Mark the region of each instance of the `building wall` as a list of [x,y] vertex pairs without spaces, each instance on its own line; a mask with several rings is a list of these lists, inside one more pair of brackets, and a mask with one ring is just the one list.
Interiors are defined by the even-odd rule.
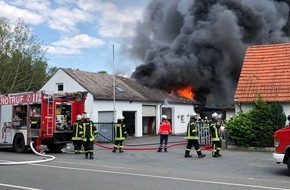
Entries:
[[[94,100],[93,96],[89,92],[88,94],[85,106],[85,111],[91,116],[91,120],[98,123],[98,112],[110,111],[113,112],[115,108],[115,121],[118,116],[122,115],[122,111],[135,112],[135,137],[142,137],[142,121],[143,115],[142,110],[143,106],[155,106],[156,108],[155,112],[156,116],[157,130],[159,129],[159,124],[161,120],[161,107],[167,106],[172,108],[172,120],[173,134],[180,134],[186,132],[187,125],[189,121],[189,116],[193,111],[193,105],[181,105],[171,104],[173,105],[159,103],[149,102],[119,101],[115,101],[115,105],[113,100]],[[41,89],[52,93],[57,91],[57,85],[55,84],[62,83],[63,85],[63,92],[87,91],[73,79],[62,70],[60,68],[55,74]]]
[[[172,107],[172,116],[171,120],[172,126],[172,133],[177,135],[185,133],[187,129],[187,125],[189,121],[190,115],[191,114],[193,113],[194,109],[193,105],[186,105],[172,104],[169,106],[168,104],[167,107]],[[158,131],[159,127],[159,125],[157,128]]]
[[[235,106],[236,114],[242,110],[244,111],[242,112],[247,112],[253,109],[254,105],[253,103],[239,103],[241,104],[236,104]],[[281,103],[284,112],[285,114],[287,118],[289,114],[290,116],[290,102],[285,102]],[[289,124],[288,123],[288,121],[286,121],[285,125]]]
[[123,111],[130,111],[135,112],[135,136],[137,137],[141,137],[142,135],[142,103],[140,102],[131,102],[131,103],[128,101],[115,101],[115,106],[113,101],[95,100],[93,104],[92,113],[93,117],[95,122],[98,122],[98,112],[101,111],[109,111],[113,112],[115,107],[115,123],[118,116],[122,115]]

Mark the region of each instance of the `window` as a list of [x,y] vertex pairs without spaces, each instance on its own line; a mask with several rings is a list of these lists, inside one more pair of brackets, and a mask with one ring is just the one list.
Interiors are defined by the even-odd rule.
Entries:
[[119,88],[121,87],[116,86],[116,88],[115,86],[116,90],[120,91],[118,92],[123,92],[123,89]]
[[63,91],[64,90],[63,83],[58,83],[57,86],[57,91]]

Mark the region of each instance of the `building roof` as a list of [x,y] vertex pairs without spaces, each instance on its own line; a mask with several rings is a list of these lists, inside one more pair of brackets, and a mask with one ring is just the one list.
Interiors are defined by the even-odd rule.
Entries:
[[283,44],[262,45],[256,46],[252,46],[248,47],[245,56],[237,88],[235,95],[235,102],[252,102],[260,95],[264,100],[273,101],[290,101],[290,43],[285,43]]
[[[184,104],[199,104],[194,100],[190,100],[179,96],[175,94],[170,94],[164,90],[148,88],[146,86],[142,85],[134,79],[117,76],[115,78],[115,101],[131,101],[154,102],[165,102]],[[76,70],[68,68],[60,68],[71,77],[90,93],[93,95],[94,99],[99,100],[113,100],[113,76],[106,73],[98,73]]]

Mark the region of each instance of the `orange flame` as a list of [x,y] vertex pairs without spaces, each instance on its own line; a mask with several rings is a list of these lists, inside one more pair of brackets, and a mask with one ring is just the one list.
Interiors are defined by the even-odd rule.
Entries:
[[176,93],[185,98],[192,100],[195,98],[195,94],[194,94],[192,89],[189,85],[188,87],[184,87],[176,90]]

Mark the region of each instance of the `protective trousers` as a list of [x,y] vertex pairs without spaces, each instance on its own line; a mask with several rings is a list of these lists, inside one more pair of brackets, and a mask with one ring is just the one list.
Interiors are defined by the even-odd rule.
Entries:
[[114,148],[112,152],[116,152],[116,151],[119,146],[119,152],[122,153],[123,151],[123,144],[124,140],[115,140],[114,143]]
[[88,154],[89,155],[91,156],[89,157],[90,159],[94,159],[93,154],[94,156],[94,142],[89,140],[86,140],[84,143],[84,148],[85,158],[88,159]]
[[190,154],[189,156],[192,146],[194,146],[199,158],[206,157],[204,156],[206,155],[202,154],[199,143],[197,139],[189,139],[187,144],[185,152],[185,156],[183,157],[192,157]]
[[221,140],[217,141],[212,141],[212,153],[213,157],[221,157],[220,153],[219,153],[221,149]]
[[[170,135],[165,134],[161,134],[160,137],[160,139],[159,148],[157,152],[161,152],[162,150],[163,147],[164,149],[164,152],[167,152],[168,136]],[[163,141],[164,143],[164,148],[163,146]]]

